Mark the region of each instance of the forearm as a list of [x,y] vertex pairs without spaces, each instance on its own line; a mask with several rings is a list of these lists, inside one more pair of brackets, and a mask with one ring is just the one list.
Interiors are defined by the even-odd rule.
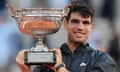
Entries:
[[21,72],[31,72],[31,71],[30,67],[29,69],[23,68],[25,69],[21,69]]
[[22,70],[22,72],[30,72],[32,71],[28,71]]
[[30,71],[21,71],[24,72],[32,72]]
[[21,71],[24,72],[31,72],[29,71]]

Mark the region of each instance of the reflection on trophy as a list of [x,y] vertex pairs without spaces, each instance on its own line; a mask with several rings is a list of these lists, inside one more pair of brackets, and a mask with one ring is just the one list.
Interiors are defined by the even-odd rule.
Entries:
[[55,53],[53,51],[49,51],[47,47],[43,44],[43,40],[46,35],[56,33],[60,28],[61,24],[61,20],[65,14],[65,11],[63,9],[47,8],[30,8],[15,10],[12,6],[8,6],[9,10],[10,13],[13,18],[18,22],[18,26],[20,31],[25,34],[30,35],[37,39],[37,41],[34,46],[33,46],[29,52],[25,52],[25,60],[24,58],[25,64],[34,65],[43,63],[47,63],[54,64],[56,62]]

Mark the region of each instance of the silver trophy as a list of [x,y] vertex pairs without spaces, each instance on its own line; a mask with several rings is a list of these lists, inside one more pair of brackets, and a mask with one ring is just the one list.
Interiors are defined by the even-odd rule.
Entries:
[[60,29],[61,25],[61,20],[65,15],[66,13],[64,9],[48,8],[33,8],[17,9],[16,10],[11,6],[9,4],[8,8],[9,8],[10,15],[17,21],[18,25],[20,31],[24,34],[30,35],[37,39],[37,42],[33,46],[30,51],[26,52],[25,53],[25,58],[24,60],[25,64],[34,65],[44,63],[52,64],[56,63],[56,61],[55,52],[53,51],[49,51],[47,47],[43,42],[44,37],[49,34],[53,34],[57,32]]

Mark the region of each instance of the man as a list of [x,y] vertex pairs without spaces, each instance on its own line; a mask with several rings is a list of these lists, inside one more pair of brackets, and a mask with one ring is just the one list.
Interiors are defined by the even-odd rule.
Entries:
[[[64,22],[64,26],[66,29],[68,33],[68,39],[67,43],[63,44],[60,49],[53,49],[54,52],[55,50],[56,56],[56,64],[54,65],[42,64],[38,66],[33,69],[33,72],[55,72],[53,71],[60,72],[115,72],[116,70],[116,65],[112,59],[106,53],[102,53],[98,51],[96,51],[89,47],[88,43],[87,42],[88,37],[90,32],[92,31],[93,23],[92,24],[94,12],[93,9],[88,6],[82,2],[76,1],[75,2],[71,2],[71,3],[72,4],[68,5],[69,9],[68,15],[65,17]],[[16,59],[16,63],[17,62],[19,67],[21,68],[22,72],[31,72],[30,67],[24,64],[24,52],[29,51],[27,50],[22,50],[24,51],[20,51]]]

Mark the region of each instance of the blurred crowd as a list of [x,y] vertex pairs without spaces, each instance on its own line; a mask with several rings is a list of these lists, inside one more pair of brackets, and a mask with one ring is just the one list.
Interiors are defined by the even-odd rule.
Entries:
[[[0,72],[21,72],[17,66],[16,67],[15,59],[18,52],[19,51],[26,48],[30,49],[34,43],[35,42],[33,38],[31,36],[25,35],[20,32],[18,28],[18,23],[12,18],[11,17],[6,6],[8,3],[13,5],[15,9],[20,8],[18,9],[23,8],[40,7],[59,8],[64,8],[66,4],[67,4],[72,0],[8,0],[0,0]],[[92,6],[95,10],[94,24],[94,28],[92,32],[89,37],[88,41],[90,45],[92,48],[97,49],[104,52],[108,52],[116,62],[118,66],[118,72],[120,72],[120,33],[120,28],[119,30],[120,22],[120,11],[119,7],[120,3],[120,0],[83,0],[87,3]],[[67,35],[63,25],[62,25],[61,29],[55,34],[47,36],[45,39],[45,43],[47,44],[49,48],[59,48],[61,44],[65,42],[66,40]]]

